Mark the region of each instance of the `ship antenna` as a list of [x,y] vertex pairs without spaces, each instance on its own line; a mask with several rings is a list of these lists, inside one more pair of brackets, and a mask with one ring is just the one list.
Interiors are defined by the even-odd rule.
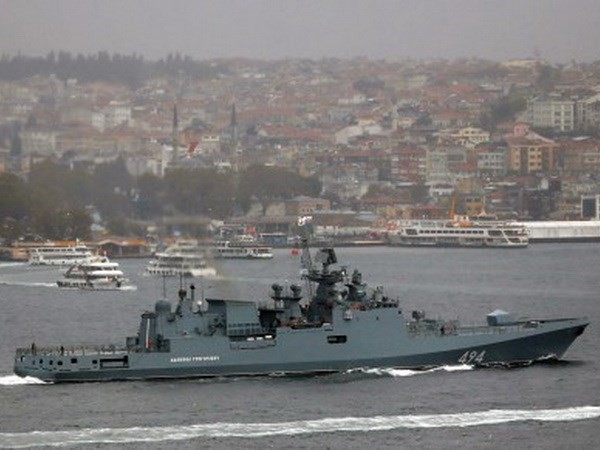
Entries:
[[300,234],[302,250],[301,261],[302,268],[309,271],[313,269],[312,259],[310,254],[309,241],[309,225],[312,220],[312,216],[303,216],[298,218],[298,222],[297,222],[299,234]]
[[301,240],[302,252],[301,257],[302,277],[306,283],[306,290],[309,298],[313,298],[313,288],[308,276],[314,268],[310,252],[309,241],[310,230],[309,229],[309,225],[312,220],[312,216],[303,216],[298,218],[297,227],[298,225],[298,230]]

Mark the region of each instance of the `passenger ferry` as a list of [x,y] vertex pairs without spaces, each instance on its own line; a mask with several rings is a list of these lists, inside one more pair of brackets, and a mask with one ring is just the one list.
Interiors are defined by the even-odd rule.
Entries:
[[215,268],[208,266],[204,254],[199,252],[195,253],[179,252],[168,249],[164,252],[156,253],[156,259],[150,261],[146,268],[146,273],[151,275],[170,276],[200,277],[209,276],[215,276],[216,272]]
[[388,240],[391,245],[408,246],[448,247],[503,248],[526,248],[529,243],[528,230],[521,224],[498,221],[472,221],[463,219],[461,220],[423,220],[399,221],[397,229],[392,231],[388,232]]
[[125,287],[128,281],[125,277],[123,272],[119,267],[118,263],[110,261],[108,257],[104,256],[94,256],[88,261],[71,266],[65,273],[63,279],[57,281],[58,286],[64,288],[72,288],[98,290],[117,290]]
[[273,259],[273,254],[272,247],[263,244],[229,241],[217,241],[213,250],[214,255],[216,258],[237,259]]
[[52,244],[29,249],[29,264],[34,265],[44,265],[71,266],[75,264],[80,264],[88,261],[94,256],[92,251],[86,245],[77,243],[73,245],[60,245]]

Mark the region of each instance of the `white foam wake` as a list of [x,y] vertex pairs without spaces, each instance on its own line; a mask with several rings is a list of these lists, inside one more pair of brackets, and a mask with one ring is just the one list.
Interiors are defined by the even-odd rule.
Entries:
[[138,289],[136,285],[127,285],[120,288],[119,289],[119,290],[124,291],[137,291],[137,289]]
[[326,433],[344,431],[354,432],[361,431],[383,431],[397,429],[469,427],[474,426],[491,425],[510,422],[537,421],[541,422],[572,421],[595,419],[600,418],[600,406],[584,406],[559,409],[531,410],[493,410],[478,412],[429,415],[411,415],[329,418],[269,423],[218,423],[175,426],[83,429],[63,431],[36,431],[24,433],[0,433],[0,447],[19,448],[41,446],[60,446],[90,444],[119,444],[137,442],[151,442],[187,440],[203,437],[216,438],[256,438],[270,436],[282,436]]
[[50,287],[54,287],[54,288],[58,287],[56,282],[28,282],[8,281],[0,281],[0,284],[10,286],[35,286]]
[[349,370],[349,373],[355,372],[359,372],[374,375],[398,377],[405,377],[419,375],[428,374],[440,371],[454,372],[455,371],[464,371],[473,370],[474,367],[469,365],[447,365],[429,369],[421,370],[404,369],[384,368],[362,368]]
[[6,376],[0,376],[0,386],[28,385],[33,384],[49,384],[37,378],[28,376],[26,377],[21,377],[17,375],[10,375]]
[[0,269],[8,267],[15,267],[28,265],[28,263],[24,262],[1,262],[0,265]]

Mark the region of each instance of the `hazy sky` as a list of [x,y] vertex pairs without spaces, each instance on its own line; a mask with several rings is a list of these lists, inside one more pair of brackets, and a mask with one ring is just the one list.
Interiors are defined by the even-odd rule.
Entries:
[[556,62],[600,60],[600,0],[0,0],[0,53],[34,55],[45,55],[53,49],[87,54],[105,50],[111,53],[138,53],[155,60],[175,51],[198,59],[240,56],[267,59],[290,57],[314,58],[363,56],[390,59],[443,57],[447,58],[476,56],[495,60],[533,56],[536,51],[544,58]]

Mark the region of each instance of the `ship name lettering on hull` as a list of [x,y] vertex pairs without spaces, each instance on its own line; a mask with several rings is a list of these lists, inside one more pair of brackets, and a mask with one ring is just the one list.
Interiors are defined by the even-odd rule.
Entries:
[[212,355],[208,356],[199,356],[179,357],[175,357],[170,359],[171,364],[172,363],[178,363],[195,362],[218,361],[220,360],[220,356],[215,355]]

